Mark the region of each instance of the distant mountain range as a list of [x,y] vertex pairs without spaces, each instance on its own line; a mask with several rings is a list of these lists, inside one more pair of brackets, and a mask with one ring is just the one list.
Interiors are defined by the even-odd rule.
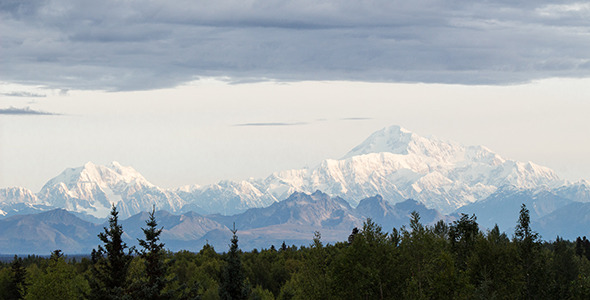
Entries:
[[266,207],[287,197],[294,192],[312,193],[318,189],[332,196],[339,196],[353,206],[358,205],[361,199],[379,194],[392,204],[412,198],[443,213],[450,213],[465,205],[483,200],[506,187],[521,190],[547,190],[562,197],[576,201],[590,201],[590,190],[586,181],[573,184],[560,179],[553,170],[529,162],[525,163],[505,159],[482,146],[465,146],[432,138],[425,138],[397,126],[393,126],[377,131],[339,160],[326,159],[314,168],[276,172],[264,179],[251,179],[237,182],[225,181],[205,186],[189,186],[173,189],[162,189],[152,184],[131,167],[125,167],[114,161],[110,166],[99,166],[90,162],[81,167],[68,169],[46,183],[37,194],[21,187],[0,189],[0,214],[7,216],[24,212],[41,211],[51,208],[59,208],[91,215],[98,218],[105,218],[112,203],[118,206],[123,218],[151,209],[152,205],[159,209],[177,213],[193,211],[203,214],[216,213],[231,215],[252,208]]
[[[14,219],[8,217],[64,209],[75,214],[77,218],[93,223],[103,222],[113,204],[117,205],[123,219],[151,210],[154,205],[157,210],[170,212],[168,218],[184,217],[184,226],[169,235],[175,241],[182,242],[199,238],[212,239],[227,235],[228,219],[244,223],[244,234],[255,236],[263,228],[278,226],[277,232],[285,232],[287,227],[302,228],[309,226],[335,231],[348,231],[352,225],[362,223],[362,216],[372,216],[390,229],[402,215],[396,215],[402,207],[396,207],[412,199],[439,219],[446,215],[448,221],[462,213],[476,214],[481,226],[488,228],[498,223],[504,230],[514,226],[520,204],[525,203],[530,207],[532,220],[543,226],[557,221],[560,213],[576,204],[590,202],[590,182],[583,180],[574,183],[563,180],[551,169],[528,162],[522,162],[506,159],[482,146],[463,146],[456,143],[433,138],[422,137],[398,126],[390,126],[374,133],[340,159],[326,159],[313,168],[279,171],[264,178],[239,181],[222,181],[216,184],[201,186],[196,185],[170,189],[157,187],[132,168],[114,162],[107,166],[96,165],[90,162],[81,167],[68,169],[46,183],[37,194],[23,187],[0,188],[0,218],[3,222]],[[332,208],[355,213],[324,219],[322,223],[294,222],[305,217],[318,221],[295,209],[299,206],[283,206],[296,195],[311,194],[318,190],[330,196]],[[208,225],[198,230],[188,224],[207,214]],[[385,215],[373,214],[374,205],[379,205]],[[372,197],[380,200],[379,204],[362,200]],[[564,229],[556,228],[552,231],[565,235]],[[310,239],[309,230],[305,229],[306,239]],[[293,233],[292,237],[303,237]],[[341,232],[333,236],[343,236]]]
[[[264,208],[253,208],[233,216],[225,216],[218,214],[204,216],[193,212],[176,215],[166,211],[157,211],[155,215],[159,225],[163,230],[161,237],[167,249],[174,251],[182,250],[199,251],[207,242],[219,251],[226,251],[231,237],[230,229],[236,224],[241,248],[245,250],[277,247],[284,242],[288,245],[309,245],[316,231],[320,232],[323,241],[327,243],[345,241],[354,227],[361,227],[363,222],[369,217],[389,233],[391,229],[407,225],[414,210],[420,214],[422,223],[431,225],[440,220],[449,223],[456,219],[456,214],[445,216],[415,200],[407,200],[393,205],[379,196],[362,199],[355,209],[340,197],[332,197],[319,191],[312,194],[296,192],[286,199]],[[108,223],[95,223],[83,220],[74,214],[63,209],[56,209],[40,213],[13,216],[0,220],[0,254],[33,254],[46,255],[57,248],[71,254],[88,253],[99,244],[97,235]],[[590,203],[571,202],[549,212],[535,210],[550,202],[551,196],[544,195],[539,197],[517,193],[507,201],[494,202],[495,198],[489,199],[491,205],[484,206],[478,212],[490,212],[477,219],[483,230],[491,224],[486,217],[499,212],[504,228],[510,235],[518,218],[519,202],[523,199],[532,209],[533,228],[549,240],[558,235],[571,240],[578,236],[588,235],[590,224]],[[124,240],[130,245],[137,245],[137,238],[143,238],[142,230],[149,213],[142,212],[121,221],[124,232]],[[505,211],[496,208],[509,204]]]
[[[325,243],[346,240],[353,227],[360,227],[366,218],[373,218],[376,222],[385,224],[384,230],[388,231],[407,223],[411,212],[416,211],[422,215],[422,222],[432,223],[444,217],[439,213],[414,200],[408,200],[392,206],[379,196],[363,199],[355,210],[340,197],[331,197],[324,193],[318,191],[312,194],[295,193],[283,201],[275,203],[265,208],[253,208],[233,216],[213,215],[203,216],[194,212],[175,215],[165,211],[158,211],[155,216],[160,227],[164,228],[161,238],[168,249],[175,251],[183,249],[199,251],[206,242],[221,250],[227,250],[231,234],[229,229],[235,225],[238,230],[241,249],[268,248],[272,245],[279,246],[284,242],[290,245],[307,245],[313,237],[315,231],[319,231]],[[0,220],[0,254],[14,253],[25,254],[47,254],[56,249],[60,249],[67,253],[88,253],[99,244],[97,235],[107,223],[98,224],[82,220],[72,213],[62,209],[57,209],[36,214],[16,215]],[[142,212],[120,222],[125,232],[124,239],[129,245],[137,245],[136,238],[143,238],[142,227],[146,227],[145,221],[148,217],[147,212]]]

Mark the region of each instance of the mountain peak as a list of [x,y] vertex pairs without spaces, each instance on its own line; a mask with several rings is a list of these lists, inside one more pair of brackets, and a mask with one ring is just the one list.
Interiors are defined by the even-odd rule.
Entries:
[[406,129],[396,125],[386,127],[371,134],[368,138],[345,155],[344,158],[348,158],[354,156],[372,153],[388,152],[398,154],[408,154],[408,148],[413,139],[414,139],[418,136]]
[[426,138],[418,135],[400,126],[394,125],[377,131],[372,134],[364,141],[353,149],[342,158],[345,159],[355,156],[376,153],[391,153],[401,155],[410,155],[410,154],[438,159],[446,160],[455,156],[465,151],[464,147],[457,144],[443,141],[433,138]]
[[46,183],[39,193],[39,198],[45,203],[70,210],[87,213],[100,218],[105,217],[109,212],[112,204],[117,204],[122,216],[128,216],[142,210],[150,210],[154,204],[159,209],[164,209],[176,211],[185,203],[177,194],[160,189],[146,180],[141,174],[131,167],[123,166],[115,161],[106,166],[89,162],[78,168],[69,168]]
[[123,166],[119,163],[116,161],[112,161],[114,162],[111,162],[108,168],[109,169],[113,171],[122,177],[125,182],[130,182],[136,180],[140,181],[147,184],[148,183],[146,179],[137,171],[132,167],[130,166]]
[[9,187],[0,189],[0,204],[23,203],[27,203],[34,204],[38,203],[38,199],[36,195],[31,191],[25,188],[21,187]]
[[81,166],[81,167],[65,169],[63,172],[46,183],[45,187],[50,187],[60,183],[63,183],[70,188],[81,183],[86,184],[92,183],[101,186],[108,186],[117,184],[119,182],[131,183],[136,181],[147,185],[151,185],[141,174],[131,167],[126,167],[114,161],[107,166],[98,165],[90,161]]

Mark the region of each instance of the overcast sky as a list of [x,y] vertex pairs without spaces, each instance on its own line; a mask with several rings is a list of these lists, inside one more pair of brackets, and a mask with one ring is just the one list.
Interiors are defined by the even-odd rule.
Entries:
[[317,164],[322,158],[339,158],[373,131],[395,123],[421,134],[455,140],[463,144],[484,144],[507,158],[533,161],[553,168],[568,179],[590,178],[590,25],[590,3],[581,1],[479,1],[278,1],[160,1],[4,0],[0,4],[0,187],[22,185],[37,191],[46,180],[63,170],[90,161],[105,163],[114,160],[136,168],[155,184],[168,186],[265,176],[271,171]]

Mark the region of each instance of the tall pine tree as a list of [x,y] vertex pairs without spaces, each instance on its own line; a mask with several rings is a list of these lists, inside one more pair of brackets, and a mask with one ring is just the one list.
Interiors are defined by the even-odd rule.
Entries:
[[471,254],[474,250],[477,236],[479,232],[479,228],[476,219],[475,215],[469,216],[465,214],[462,214],[461,218],[453,222],[449,229],[448,234],[452,251],[455,256],[455,262],[460,270],[466,270],[467,262]]
[[231,241],[230,250],[227,255],[226,260],[227,263],[222,272],[221,280],[219,288],[219,295],[222,300],[238,300],[247,299],[249,292],[245,282],[245,276],[240,256],[240,251],[238,247],[238,238],[236,234],[235,224],[231,231],[233,235]]
[[537,296],[541,290],[539,287],[540,281],[536,276],[539,272],[539,265],[536,264],[536,260],[540,247],[539,234],[532,230],[530,226],[530,213],[524,202],[521,206],[519,217],[515,230],[515,235],[514,239],[518,247],[521,264],[525,282],[524,283],[522,294],[523,299],[539,299]]
[[[90,299],[125,299],[129,298],[127,294],[128,290],[128,280],[127,275],[132,258],[133,248],[129,249],[122,239],[123,231],[122,227],[118,222],[118,212],[114,204],[109,218],[109,228],[105,227],[103,231],[98,236],[104,246],[99,245],[97,250],[92,250],[92,261],[93,263],[92,276],[89,281],[91,289]],[[127,254],[124,250],[128,249]]]
[[157,229],[158,225],[155,216],[155,206],[149,215],[149,219],[146,222],[147,228],[142,228],[146,240],[138,239],[139,244],[142,248],[140,255],[144,260],[147,280],[141,289],[142,299],[158,300],[161,299],[169,299],[171,295],[162,293],[163,290],[167,283],[166,277],[167,267],[165,260],[164,243],[160,243],[160,235],[163,229],[163,228]]
[[26,279],[27,272],[23,264],[22,258],[18,258],[16,254],[12,263],[11,264],[12,277],[11,278],[8,287],[7,295],[5,295],[6,299],[24,299],[26,292],[27,288]]

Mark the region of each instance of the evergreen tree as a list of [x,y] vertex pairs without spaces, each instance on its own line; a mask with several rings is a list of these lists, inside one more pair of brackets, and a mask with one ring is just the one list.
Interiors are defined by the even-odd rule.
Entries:
[[590,259],[590,242],[585,236],[582,238],[578,237],[576,240],[575,253],[580,256],[586,257],[589,261]]
[[265,289],[260,286],[256,286],[252,291],[251,296],[247,299],[252,300],[273,300],[275,299],[273,293]]
[[397,248],[399,245],[401,241],[402,237],[400,232],[394,227],[389,237],[390,240],[394,248]]
[[[93,264],[92,275],[90,282],[91,290],[90,299],[127,299],[128,280],[127,275],[132,258],[133,248],[129,249],[126,244],[122,240],[123,231],[122,227],[118,222],[118,212],[113,204],[109,221],[109,227],[104,227],[104,232],[101,232],[98,236],[101,242],[104,243],[104,247],[99,245],[97,250],[92,250],[92,260]],[[128,249],[127,253],[124,252]]]
[[479,230],[475,215],[469,216],[463,213],[460,220],[454,221],[449,230],[448,234],[452,250],[456,257],[456,263],[460,270],[465,270],[468,259],[474,249],[476,240]]
[[573,295],[570,294],[570,284],[575,281],[578,276],[579,271],[579,267],[576,262],[574,249],[569,247],[569,242],[565,241],[558,236],[552,246],[553,250],[553,256],[551,270],[553,279],[552,281],[551,296],[556,299],[561,298],[566,298],[571,299]]
[[163,294],[162,291],[167,283],[166,276],[167,266],[164,260],[165,256],[164,248],[164,244],[160,242],[160,238],[159,237],[163,229],[163,228],[158,229],[155,214],[155,205],[152,211],[149,215],[149,219],[146,222],[147,228],[142,228],[146,240],[138,239],[139,245],[143,248],[140,253],[140,257],[144,259],[145,269],[147,277],[147,280],[141,289],[142,299],[170,299],[170,294]]
[[468,292],[465,288],[465,276],[456,270],[454,259],[448,248],[448,241],[444,239],[440,235],[435,233],[434,228],[421,224],[419,214],[414,211],[410,217],[410,231],[404,227],[400,228],[402,234],[397,268],[403,275],[404,287],[393,297],[399,299],[458,299],[466,297]]
[[359,234],[359,229],[356,227],[355,226],[352,230],[352,231],[348,238],[348,244],[351,245],[354,241],[355,237]]
[[12,263],[11,264],[12,276],[9,283],[8,288],[6,292],[6,299],[13,299],[15,300],[20,299],[24,299],[27,290],[27,286],[26,281],[27,272],[23,264],[22,258],[20,258],[15,255]]
[[471,283],[475,286],[475,296],[480,299],[517,299],[520,295],[520,290],[523,283],[523,279],[516,248],[505,233],[501,233],[497,224],[485,235],[478,235],[473,253],[469,259],[467,265],[467,272],[470,276]]
[[395,282],[396,276],[396,268],[391,268],[396,264],[395,260],[397,252],[387,233],[383,231],[381,227],[369,218],[363,224],[362,230],[357,230],[353,238],[349,238],[349,243],[345,244],[334,256],[328,272],[332,276],[335,299],[384,299],[395,298],[388,286],[395,286],[400,282]]
[[226,265],[222,273],[219,289],[219,295],[222,300],[240,300],[247,299],[249,292],[245,282],[245,277],[240,255],[240,251],[238,247],[238,238],[236,234],[235,224],[231,231],[233,235],[231,241],[230,250],[227,255],[226,260]]
[[286,284],[286,286],[281,293],[286,297],[293,296],[293,299],[335,299],[332,289],[332,276],[328,273],[330,252],[328,254],[328,247],[324,246],[322,241],[320,232],[315,231],[313,241],[309,248],[302,248],[303,261],[300,272],[294,275]]
[[536,259],[540,248],[539,235],[530,228],[530,214],[524,203],[521,206],[519,218],[515,230],[515,241],[518,247],[524,278],[523,297],[525,299],[535,299],[537,294],[542,291],[542,285],[539,278],[535,278],[539,272],[540,262],[536,265]]
[[449,226],[441,219],[435,224],[433,230],[434,234],[440,238],[445,239],[449,239],[449,235],[450,231]]

